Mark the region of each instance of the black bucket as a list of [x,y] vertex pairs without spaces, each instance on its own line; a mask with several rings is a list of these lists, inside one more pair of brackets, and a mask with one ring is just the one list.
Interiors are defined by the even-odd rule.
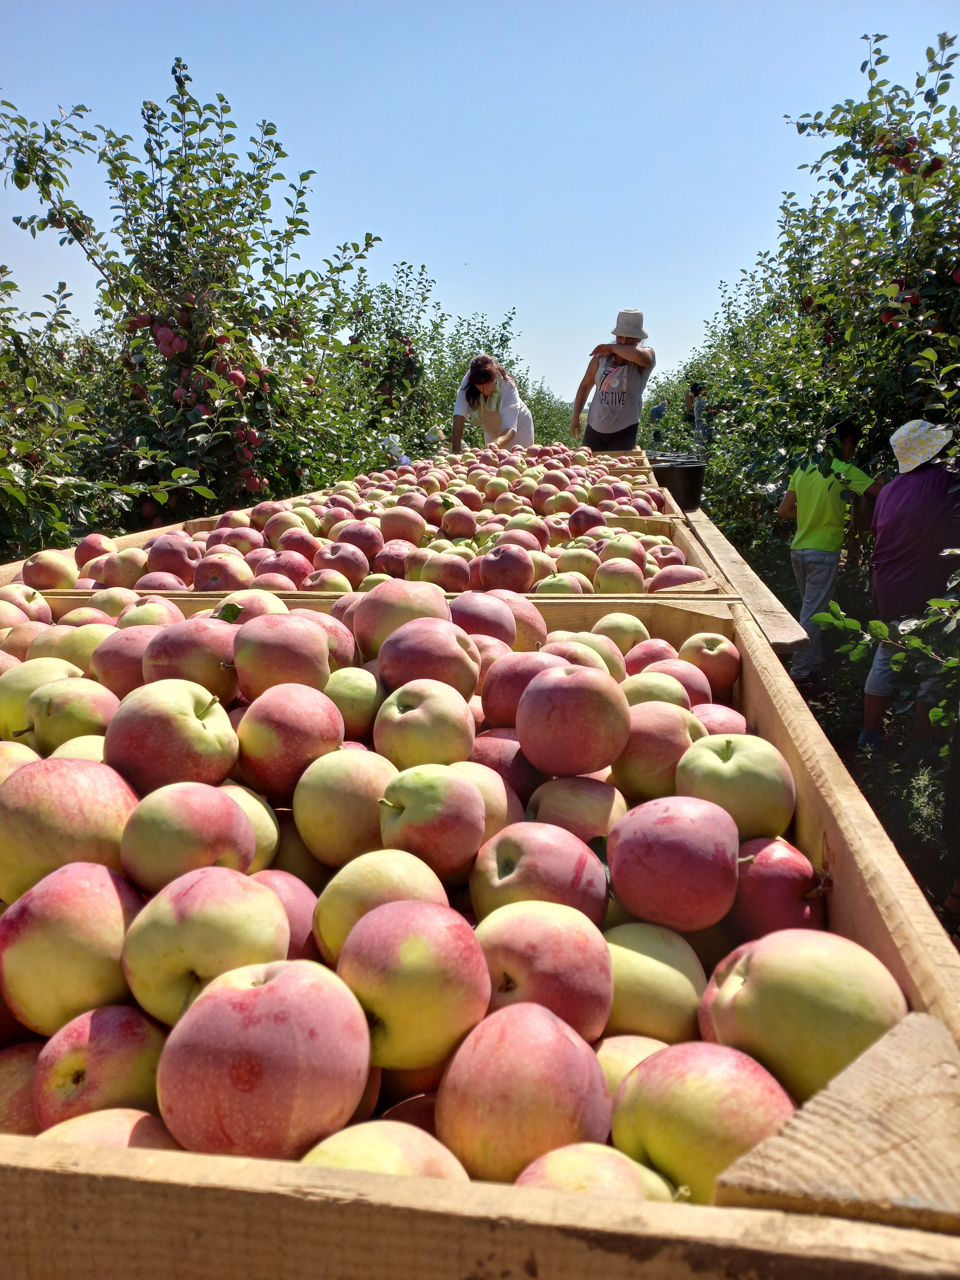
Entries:
[[681,459],[662,460],[651,459],[654,476],[658,484],[669,491],[682,510],[686,512],[697,509],[701,503],[706,463],[688,456]]

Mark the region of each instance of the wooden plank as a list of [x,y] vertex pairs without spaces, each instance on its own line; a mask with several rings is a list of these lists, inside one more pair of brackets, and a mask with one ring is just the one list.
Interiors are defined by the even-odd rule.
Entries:
[[942,1023],[924,1014],[910,1014],[800,1109],[783,1129],[737,1161],[717,1181],[718,1204],[782,1209],[860,1219],[960,1235],[960,1050]]
[[604,1199],[481,1184],[469,1185],[383,1175],[336,1173],[286,1163],[181,1154],[43,1145],[20,1137],[0,1139],[0,1245],[5,1280],[101,1280],[135,1270],[139,1280],[275,1280],[279,1275],[316,1275],[328,1280],[446,1280],[447,1276],[475,1280],[582,1280],[591,1275],[610,1280],[941,1280],[960,1274],[960,1240],[952,1236],[773,1211],[657,1204],[627,1205]]
[[885,963],[904,989],[913,1009],[929,1012],[940,1019],[960,1045],[960,957],[880,823],[743,604],[733,603],[731,608],[737,621],[735,638],[743,663],[739,692],[741,708],[752,729],[769,739],[784,754],[797,782],[798,804],[791,837],[815,864],[832,876],[829,900],[830,928],[866,946]]
[[810,641],[799,623],[747,563],[702,510],[687,512],[690,527],[733,588],[741,597],[755,618],[774,651],[783,654],[794,652],[807,646]]

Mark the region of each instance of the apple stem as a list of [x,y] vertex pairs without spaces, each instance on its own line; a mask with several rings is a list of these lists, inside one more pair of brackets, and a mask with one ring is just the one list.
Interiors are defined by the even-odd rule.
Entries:
[[383,806],[393,809],[398,807],[391,802],[384,798],[379,798],[378,803]]
[[215,706],[219,704],[219,700],[215,695],[202,711],[198,714],[198,718],[203,719]]
[[19,738],[24,736],[28,734],[32,731],[31,728],[24,728],[19,730],[13,731],[12,738]]

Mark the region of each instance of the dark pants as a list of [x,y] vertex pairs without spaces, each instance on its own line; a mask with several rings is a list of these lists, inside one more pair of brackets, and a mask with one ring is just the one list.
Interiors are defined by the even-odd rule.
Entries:
[[594,452],[628,452],[636,448],[638,429],[638,422],[615,433],[598,433],[587,424],[584,432],[583,443]]

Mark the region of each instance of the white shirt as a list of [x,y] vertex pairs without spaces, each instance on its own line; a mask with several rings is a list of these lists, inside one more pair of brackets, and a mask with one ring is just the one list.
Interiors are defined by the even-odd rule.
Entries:
[[[508,447],[528,447],[534,445],[533,419],[530,410],[520,398],[516,385],[505,378],[502,383],[500,402],[501,428],[499,432],[490,433],[484,428],[485,444],[491,444],[501,435],[512,429],[517,432]],[[486,401],[478,405],[477,410],[471,410],[466,398],[468,375],[465,375],[459,389],[454,408],[454,416],[477,419],[480,408],[485,407]]]

